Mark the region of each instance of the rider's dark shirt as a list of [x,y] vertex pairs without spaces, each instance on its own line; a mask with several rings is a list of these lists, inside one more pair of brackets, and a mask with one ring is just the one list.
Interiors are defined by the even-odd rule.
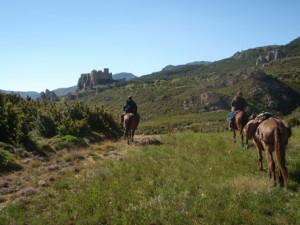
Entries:
[[245,99],[239,96],[235,96],[233,100],[232,101],[231,106],[234,107],[235,110],[240,110],[244,111],[247,106],[247,103]]
[[127,112],[126,113],[130,112],[131,113],[137,113],[137,107],[136,103],[132,100],[127,100],[124,105],[123,107],[123,111]]

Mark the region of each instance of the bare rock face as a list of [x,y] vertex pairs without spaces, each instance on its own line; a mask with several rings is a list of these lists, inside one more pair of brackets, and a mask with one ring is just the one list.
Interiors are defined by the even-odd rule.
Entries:
[[277,59],[281,58],[286,57],[286,55],[282,50],[278,49],[275,50],[275,56],[274,54],[275,59]]
[[40,95],[40,99],[50,101],[59,101],[59,99],[55,93],[54,91],[50,91],[47,89],[46,88],[45,92],[41,92]]
[[221,104],[221,100],[219,96],[215,93],[210,91],[206,92],[205,92],[201,94],[201,104],[204,104],[206,106],[216,106]]
[[260,55],[256,61],[256,65],[262,65],[267,62],[269,62],[275,59],[278,59],[286,57],[286,54],[280,49],[274,49],[276,50],[269,51],[265,57],[264,57]]
[[260,56],[259,56],[256,61],[256,65],[261,65],[265,63],[266,61],[266,59],[264,57]]

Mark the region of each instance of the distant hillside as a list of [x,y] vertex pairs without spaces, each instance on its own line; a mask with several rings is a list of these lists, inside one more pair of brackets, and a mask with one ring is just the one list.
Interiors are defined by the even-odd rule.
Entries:
[[131,73],[121,72],[123,73],[119,73],[113,74],[113,78],[114,80],[118,80],[125,79],[127,81],[137,78],[138,77]]
[[53,90],[57,96],[61,96],[71,93],[75,93],[77,89],[77,85],[75,86],[74,86],[66,88],[60,88]]
[[[111,111],[114,115],[118,116],[125,99],[128,94],[133,95],[139,107],[139,111],[144,121],[160,120],[160,118],[167,118],[172,116],[196,114],[203,112],[211,112],[221,110],[229,111],[232,98],[239,90],[243,91],[245,97],[249,104],[249,112],[256,112],[267,111],[272,112],[278,115],[286,115],[290,113],[300,105],[300,50],[299,38],[286,45],[282,46],[275,45],[255,48],[235,53],[232,57],[204,65],[194,63],[176,66],[168,66],[158,72],[139,77],[120,86],[85,98],[83,101],[93,104],[102,104]],[[267,59],[264,63],[256,65],[259,58]],[[283,54],[275,59],[275,54],[280,50]],[[274,54],[274,58],[270,57]]]
[[25,92],[21,91],[13,91],[1,90],[0,88],[0,92],[7,94],[13,93],[15,94],[19,94],[22,98],[26,98],[27,96],[33,98],[31,99],[35,99],[39,97],[40,95],[40,93],[32,91]]
[[178,66],[173,65],[169,65],[163,68],[162,71],[170,71],[185,67],[186,66],[205,66],[211,64],[211,62],[207,61],[197,61],[189,63],[182,65],[176,65]]
[[[0,88],[0,92],[8,94],[11,93],[19,94],[22,98],[26,98],[27,96],[33,98],[31,99],[36,99],[40,97],[41,93],[33,91],[24,92],[22,91],[13,91],[1,90]],[[52,91],[58,96],[62,96],[65,95],[69,93],[74,93],[76,92],[77,86],[73,86],[71,87],[63,88],[59,88]]]

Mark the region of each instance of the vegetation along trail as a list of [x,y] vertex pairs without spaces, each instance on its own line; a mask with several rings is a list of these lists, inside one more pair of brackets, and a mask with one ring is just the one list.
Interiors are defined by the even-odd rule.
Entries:
[[[297,224],[300,218],[299,177],[300,158],[299,147],[300,128],[295,128],[287,150],[287,164],[290,176],[290,187],[286,189],[280,187],[272,188],[266,172],[260,173],[257,169],[257,159],[255,149],[251,141],[249,150],[241,148],[239,144],[233,144],[231,132],[209,133],[184,132],[159,136],[137,136],[134,145],[128,145],[124,142],[105,142],[92,148],[65,152],[51,162],[43,162],[37,159],[27,162],[26,172],[17,172],[7,177],[7,182],[15,183],[23,181],[34,186],[24,192],[1,204],[0,224]],[[44,180],[46,184],[35,185],[38,180]]]
[[[212,62],[197,62],[180,65],[169,65],[161,70],[129,80],[114,80],[108,69],[81,74],[71,93],[69,87],[61,95],[47,89],[38,99],[7,91],[0,94],[0,225],[26,224],[30,225],[51,224],[55,225],[144,224],[259,224],[298,224],[300,220],[300,201],[299,194],[300,170],[300,37],[287,44],[264,46],[237,52],[231,57]],[[226,116],[229,112],[231,98],[241,89],[248,104],[247,114],[267,112],[286,120],[292,128],[292,135],[287,144],[286,161],[289,177],[288,188],[272,187],[266,171],[259,172],[257,154],[252,140],[249,149],[243,148],[239,142],[233,144],[233,137],[226,124]],[[138,104],[140,123],[132,144],[117,140],[123,133],[120,121],[124,99],[130,94]],[[262,168],[267,168],[264,154]],[[279,169],[276,162],[276,174]]]

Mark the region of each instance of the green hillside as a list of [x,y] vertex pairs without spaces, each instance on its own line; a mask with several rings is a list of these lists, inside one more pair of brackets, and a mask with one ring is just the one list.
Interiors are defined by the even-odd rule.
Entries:
[[[128,81],[123,80],[110,83],[101,83],[83,88],[75,94],[69,94],[60,98],[60,102],[50,102],[43,100],[24,99],[17,95],[0,94],[0,224],[140,224],[246,224],[295,224],[299,219],[299,156],[299,134],[300,116],[300,41],[297,39],[286,45],[261,47],[238,52],[229,58],[211,63],[193,63],[175,66],[167,66],[161,71]],[[232,134],[228,131],[226,120],[232,98],[238,91],[242,91],[248,103],[248,113],[271,112],[288,121],[293,128],[286,155],[290,184],[288,189],[272,188],[267,174],[256,171],[257,158],[252,141],[250,150],[245,151],[237,144],[232,144]],[[141,120],[134,142],[131,146],[119,139],[123,131],[119,123],[124,103],[128,95],[132,95],[137,104]]]
[[[110,111],[117,119],[122,113],[122,107],[128,95],[132,94],[139,107],[139,112],[142,118],[142,122],[141,126],[148,124],[148,128],[156,133],[159,126],[155,125],[159,120],[161,125],[169,127],[165,129],[160,126],[159,130],[170,130],[187,125],[184,123],[179,123],[175,121],[182,121],[181,115],[189,115],[192,120],[193,127],[201,126],[202,118],[206,118],[202,113],[209,113],[213,112],[219,115],[218,119],[220,122],[218,130],[224,126],[225,115],[229,112],[231,99],[240,90],[244,92],[244,95],[249,105],[249,113],[256,112],[267,111],[272,112],[280,116],[285,116],[289,114],[299,106],[300,102],[300,47],[299,38],[286,45],[282,46],[269,46],[250,49],[240,52],[235,53],[232,57],[204,65],[190,64],[175,66],[168,66],[161,71],[140,77],[132,81],[126,82],[122,87],[114,87],[108,90],[89,96],[78,99],[91,104],[95,104],[102,105]],[[260,65],[256,65],[256,62],[259,57],[265,57],[279,49],[285,56],[280,58],[271,60]],[[192,126],[188,125],[185,127],[189,128]],[[173,121],[171,126],[169,121]],[[156,127],[155,130],[152,125]]]

